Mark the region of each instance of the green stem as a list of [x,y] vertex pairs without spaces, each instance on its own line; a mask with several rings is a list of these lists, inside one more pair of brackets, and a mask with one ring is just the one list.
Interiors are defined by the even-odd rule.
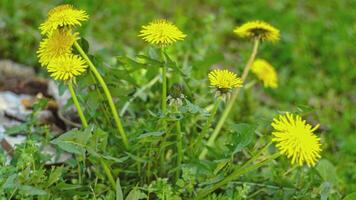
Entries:
[[[178,153],[177,160],[177,167],[180,168],[180,166],[183,160],[183,138],[181,130],[181,125],[180,120],[177,120],[176,123],[177,139],[177,155]],[[177,181],[180,175],[180,170],[177,170],[176,175],[176,179]],[[178,109],[176,106],[176,110],[178,113]]]
[[90,70],[91,70],[101,86],[108,101],[117,129],[121,137],[126,148],[128,148],[129,147],[128,142],[128,140],[124,129],[120,118],[117,112],[117,110],[112,98],[111,94],[104,80],[94,65],[86,54],[77,42],[75,42],[74,45],[83,58],[85,59],[89,66]]
[[[221,102],[221,101],[220,97],[215,103],[213,109],[202,130],[202,131],[197,139],[196,143],[199,145],[202,141],[203,136],[204,137],[208,130],[211,125],[212,122],[216,114],[218,109]],[[199,159],[203,159],[206,155],[208,151],[207,147],[206,149],[205,147],[199,156]]]
[[116,184],[115,180],[112,175],[111,172],[110,168],[109,167],[106,163],[102,158],[99,158],[99,160],[103,168],[105,173],[108,178],[111,185],[114,191],[115,189],[116,191]]
[[83,113],[80,105],[74,90],[73,87],[73,85],[71,81],[68,82],[68,87],[72,97],[73,101],[74,104],[76,108],[81,121],[84,128],[88,127],[88,124],[86,119]]
[[[69,81],[68,83],[68,87],[72,97],[73,101],[74,104],[77,110],[79,116],[81,120],[83,127],[86,128],[88,127],[88,124],[86,119],[83,113],[80,105],[74,90],[73,86],[72,81]],[[80,158],[78,154],[76,157],[77,164],[78,178],[79,183],[82,184],[82,177],[80,163],[79,158]]]
[[[223,126],[235,102],[240,90],[240,88],[237,88],[233,93],[230,100],[225,109],[221,117],[218,122],[217,126],[215,127],[214,131],[210,137],[206,145],[212,147],[215,141],[215,140],[219,134],[221,129]],[[256,57],[259,44],[259,40],[260,39],[256,38],[254,44],[253,50],[249,59],[245,67],[241,77],[242,81],[244,82],[246,79],[250,69],[255,58]],[[206,154],[202,156],[201,155],[201,159],[204,159]]]
[[209,186],[199,191],[197,195],[197,199],[201,199],[217,189],[227,184],[240,176],[245,174],[249,172],[257,169],[264,165],[270,161],[275,159],[280,156],[280,152],[276,153],[257,163],[248,167],[235,169],[231,174],[219,182],[214,184],[215,185]]
[[166,62],[164,53],[164,49],[162,47],[161,52],[161,56],[163,61],[162,72],[162,112],[165,116],[166,113],[167,107],[167,75],[166,77],[167,69]]
[[[85,116],[84,116],[77,98],[74,91],[73,87],[72,82],[69,82],[68,85],[70,92],[72,96],[73,101],[76,107],[81,120],[84,128],[87,128],[88,126]],[[109,168],[104,161],[100,157],[100,162],[104,170],[104,171],[109,179],[109,180],[112,185],[114,190],[115,190],[116,186],[115,180],[113,178],[111,172]],[[77,157],[78,172],[79,176],[79,180],[80,184],[82,182],[80,166],[78,159]]]
[[266,145],[251,158],[245,163],[240,167],[243,168],[250,165],[250,163],[251,163],[258,159],[259,155],[260,155],[268,149],[268,147],[273,143],[271,142],[270,142]]
[[[162,143],[164,143],[168,134],[167,123],[165,118],[167,107],[167,75],[166,77],[167,69],[166,62],[164,52],[164,48],[161,48],[160,50],[161,54],[161,58],[163,62],[162,70],[161,74],[162,78],[162,89],[161,106],[163,117],[164,115],[162,122],[163,129],[165,132],[165,136],[166,137],[162,138]],[[161,146],[160,153],[160,164],[162,169],[161,172],[163,174],[165,170],[164,164],[165,156],[165,150],[164,146],[163,149]]]

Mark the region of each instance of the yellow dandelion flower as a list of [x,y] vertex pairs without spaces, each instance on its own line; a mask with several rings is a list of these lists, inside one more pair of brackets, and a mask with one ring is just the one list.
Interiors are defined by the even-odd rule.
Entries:
[[70,80],[74,77],[81,75],[86,70],[87,66],[85,61],[80,57],[76,55],[71,55],[67,56],[63,56],[52,60],[49,64],[47,69],[50,74],[50,76],[57,80],[61,80],[65,81]]
[[179,40],[183,40],[186,36],[183,32],[178,29],[174,24],[166,20],[162,19],[151,22],[147,26],[143,26],[138,36],[141,37],[147,42],[163,47],[170,45]]
[[75,41],[76,41],[78,37],[78,33],[72,33],[71,31],[67,30],[56,30],[47,38],[43,39],[40,43],[39,49],[37,52],[39,60],[42,66],[48,65],[49,62],[53,59],[63,56],[71,54],[72,50],[72,46]]
[[227,70],[224,70],[216,69],[212,71],[211,71],[208,76],[210,83],[210,85],[215,87],[219,89],[230,89],[235,88],[242,87],[242,80],[234,73]]
[[274,27],[271,25],[262,21],[252,21],[250,22],[244,23],[244,24],[234,29],[234,33],[236,33],[239,37],[246,38],[258,38],[262,40],[267,40],[272,42],[276,42],[280,40],[280,35],[279,30]]
[[253,63],[251,69],[251,70],[263,83],[265,87],[276,88],[278,87],[278,77],[276,71],[271,64],[266,61],[267,60],[260,59],[256,59]]
[[71,5],[65,4],[66,5],[61,5],[54,8],[48,12],[48,17],[46,21],[39,26],[40,30],[43,35],[47,34],[51,34],[53,31],[63,27],[67,27],[71,28],[75,26],[81,26],[81,22],[86,21],[89,17],[85,11],[76,9]]
[[313,133],[320,125],[315,126],[314,128],[310,125],[298,115],[288,114],[278,116],[273,119],[272,126],[275,130],[273,133],[273,137],[272,141],[277,142],[276,146],[282,154],[283,154],[290,158],[293,165],[295,163],[301,166],[305,162],[309,167],[314,166],[317,161],[320,157],[321,149],[320,138]]

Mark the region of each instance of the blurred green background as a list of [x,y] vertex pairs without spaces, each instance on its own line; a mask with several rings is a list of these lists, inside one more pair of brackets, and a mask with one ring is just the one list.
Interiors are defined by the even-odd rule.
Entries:
[[172,21],[188,35],[187,39],[170,50],[172,54],[192,67],[195,78],[204,78],[212,64],[219,64],[241,68],[252,48],[251,42],[235,37],[232,31],[235,26],[247,21],[258,19],[272,24],[281,31],[281,41],[275,45],[264,43],[257,56],[268,60],[277,68],[279,75],[279,88],[275,91],[262,89],[256,91],[255,113],[269,113],[273,110],[299,111],[298,109],[311,109],[310,121],[320,123],[323,141],[323,156],[332,162],[336,169],[339,186],[346,194],[356,190],[356,87],[356,50],[355,46],[356,36],[356,0],[300,0],[296,1],[276,0],[235,1],[231,0],[184,0],[176,1],[160,0],[84,1],[55,1],[39,0],[35,1],[17,0],[0,0],[0,59],[8,59],[34,67],[41,76],[42,72],[36,59],[36,51],[41,37],[37,27],[46,17],[47,11],[57,5],[64,3],[70,3],[88,12],[91,17],[80,29],[83,36],[89,41],[92,51],[110,61],[114,56],[126,54],[133,56],[147,49],[147,45],[137,36],[141,26],[156,18],[166,18]]

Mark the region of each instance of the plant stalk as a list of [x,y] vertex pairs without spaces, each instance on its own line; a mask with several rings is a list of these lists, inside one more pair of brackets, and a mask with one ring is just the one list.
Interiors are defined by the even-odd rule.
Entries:
[[90,69],[93,73],[95,77],[98,81],[101,86],[108,101],[117,129],[123,141],[125,148],[129,147],[127,136],[123,127],[121,120],[119,116],[115,105],[113,101],[112,96],[103,78],[98,71],[94,65],[84,51],[76,41],[74,45],[83,58],[85,59],[88,64]]
[[68,82],[68,87],[72,97],[73,101],[74,104],[76,108],[81,121],[84,128],[88,127],[88,124],[86,119],[84,115],[78,100],[74,90],[73,85],[71,81]]
[[[204,125],[204,126],[201,133],[200,134],[196,142],[199,145],[202,141],[203,138],[207,132],[216,114],[218,109],[221,102],[221,101],[220,97],[215,103],[212,111],[209,117]],[[203,159],[205,156],[208,150],[209,149],[204,148],[200,155],[199,154],[199,159]]]
[[[164,53],[164,48],[161,48],[161,56],[163,61],[162,72],[162,105],[162,112],[164,116],[166,114],[167,106],[167,68],[166,61]],[[164,118],[164,128],[166,125],[166,121]]]
[[[177,139],[177,155],[178,153],[177,160],[177,167],[180,168],[181,163],[182,165],[183,157],[183,136],[181,130],[181,125],[180,120],[177,120],[176,123]],[[176,180],[178,180],[180,175],[180,170],[177,170],[176,175]],[[176,111],[178,112],[178,107],[176,107]]]
[[[237,88],[233,93],[221,117],[218,122],[218,123],[209,139],[206,145],[212,147],[214,144],[215,140],[219,134],[221,129],[223,126],[235,102],[241,88]],[[259,40],[257,37],[254,42],[254,45],[253,50],[249,59],[246,65],[242,74],[241,79],[244,82],[246,79],[253,62],[257,54],[258,49],[259,45]],[[207,151],[203,150],[205,153],[201,152],[200,159],[204,159],[207,153]]]

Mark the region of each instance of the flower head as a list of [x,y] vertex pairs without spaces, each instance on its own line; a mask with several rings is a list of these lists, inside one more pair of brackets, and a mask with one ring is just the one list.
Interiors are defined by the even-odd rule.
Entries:
[[234,73],[230,71],[226,70],[214,69],[216,70],[211,71],[208,76],[210,83],[210,85],[215,87],[218,89],[226,90],[239,87],[242,87],[242,80]]
[[253,62],[251,70],[263,83],[265,87],[277,88],[278,86],[278,77],[276,71],[271,64],[266,61],[266,60],[261,59],[257,59]]
[[298,115],[288,114],[278,116],[273,119],[272,126],[276,131],[272,132],[273,137],[272,141],[277,142],[276,146],[282,154],[286,155],[290,159],[292,164],[296,163],[301,166],[304,162],[309,166],[314,166],[317,160],[321,157],[320,155],[321,149],[320,138],[313,133],[320,125],[315,126],[314,128],[310,125]]
[[39,62],[40,62],[42,66],[48,65],[51,60],[59,57],[71,54],[72,50],[72,46],[75,41],[77,40],[77,34],[72,32],[68,30],[56,30],[47,38],[43,39],[40,43],[39,49],[37,52],[39,58]]
[[80,57],[76,55],[69,55],[67,56],[63,56],[52,60],[49,64],[47,69],[50,74],[50,76],[57,80],[61,80],[65,81],[70,80],[74,77],[81,75],[86,70],[87,66],[84,60]]
[[271,25],[262,21],[252,21],[250,22],[244,23],[244,24],[234,29],[234,33],[236,33],[239,37],[246,38],[258,38],[262,40],[267,40],[272,42],[276,42],[280,40],[280,35],[279,30],[274,27]]
[[42,34],[44,35],[48,34],[48,35],[52,33],[53,31],[63,27],[67,27],[71,28],[75,26],[81,26],[81,22],[86,21],[89,17],[85,11],[76,9],[71,5],[65,4],[66,5],[61,5],[54,8],[48,12],[48,17],[46,21],[40,25],[40,29]]
[[142,37],[145,41],[159,46],[162,47],[170,45],[179,40],[183,40],[186,36],[183,32],[178,29],[174,24],[166,20],[162,19],[151,22],[147,26],[143,26],[141,31],[140,32],[139,37]]

